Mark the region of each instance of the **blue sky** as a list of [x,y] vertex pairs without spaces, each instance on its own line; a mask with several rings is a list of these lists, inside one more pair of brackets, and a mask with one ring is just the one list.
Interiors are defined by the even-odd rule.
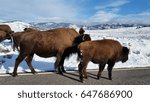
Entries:
[[87,24],[91,24],[110,23],[150,23],[150,0],[0,0],[0,20],[4,21],[11,20],[19,20],[27,22],[67,22]]

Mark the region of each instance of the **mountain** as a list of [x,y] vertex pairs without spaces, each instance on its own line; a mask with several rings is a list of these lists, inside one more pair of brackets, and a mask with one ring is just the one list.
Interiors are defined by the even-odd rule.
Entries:
[[90,30],[97,30],[98,29],[102,30],[107,29],[116,29],[120,28],[133,27],[141,28],[142,27],[150,27],[150,23],[149,25],[147,24],[120,24],[116,23],[118,24],[102,24],[90,26],[87,26],[87,29]]
[[0,22],[0,24],[7,24],[13,29],[11,30],[18,31],[22,31],[24,28],[29,27],[37,28],[41,30],[44,30],[56,28],[73,28],[78,29],[82,27],[84,27],[85,30],[96,30],[113,29],[123,28],[130,27],[136,27],[138,29],[144,27],[150,27],[150,24],[118,24],[120,23],[112,24],[107,24],[91,25],[92,26],[85,25],[81,25],[70,23],[63,23],[47,22],[36,23],[34,22],[30,23],[26,23],[21,21],[9,21],[5,22]]
[[44,22],[40,23],[30,23],[30,25],[36,28],[43,29],[41,30],[46,30],[52,28],[73,28],[77,29],[81,27],[81,25],[78,25],[70,23],[62,23],[48,22]]
[[69,23],[61,23],[49,22],[46,22],[42,23],[30,23],[32,26],[40,29],[44,30],[52,28],[63,28],[61,27],[66,28],[73,28],[78,29],[82,27],[84,27],[84,29],[89,30],[94,30],[101,29],[99,30],[110,29],[115,29],[129,27],[135,27],[139,28],[144,27],[150,27],[150,23],[149,25],[147,24],[117,24],[119,23],[115,24],[102,24],[89,26],[85,25],[81,25]]

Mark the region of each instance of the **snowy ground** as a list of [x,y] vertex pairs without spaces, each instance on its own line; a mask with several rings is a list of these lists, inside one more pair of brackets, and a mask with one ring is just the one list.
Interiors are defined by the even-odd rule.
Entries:
[[[116,63],[115,67],[113,68],[128,68],[143,67],[150,66],[150,28],[148,27],[137,29],[134,27],[132,27],[130,28],[111,29],[107,30],[86,30],[86,32],[84,33],[90,34],[92,38],[92,40],[108,38],[110,39],[114,39],[120,41],[123,45],[128,47],[130,48],[130,52],[129,59],[126,63],[122,63],[120,62]],[[0,74],[5,73],[10,73],[13,71],[15,60],[18,55],[18,52],[13,52],[11,46],[11,42],[10,44],[8,40],[6,40],[0,43]],[[56,58],[42,58],[35,55],[33,61],[33,66],[35,67],[36,71],[50,71],[54,70],[53,63],[54,65],[55,59]],[[77,56],[75,55],[73,55],[69,60],[65,60],[65,66],[66,70],[77,70],[77,67],[79,62],[76,61]],[[31,25],[27,24],[23,24],[19,22],[15,22],[17,23],[9,23],[9,24],[14,31],[22,31],[25,27],[29,27]],[[24,60],[19,66],[18,71],[19,72],[30,72],[30,71],[27,66]],[[89,69],[98,69],[98,65],[91,63],[89,63],[88,68]]]

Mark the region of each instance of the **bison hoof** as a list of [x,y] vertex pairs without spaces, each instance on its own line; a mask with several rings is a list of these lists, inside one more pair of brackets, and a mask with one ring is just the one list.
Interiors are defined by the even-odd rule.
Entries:
[[84,81],[83,77],[80,77],[80,80],[83,84],[84,82]]
[[83,80],[80,81],[83,83],[85,83],[85,81]]
[[64,70],[61,71],[64,73],[66,73],[66,71]]
[[97,76],[98,81],[100,78],[100,76]]
[[86,79],[88,79],[88,77],[86,76],[83,77]]
[[19,74],[15,73],[10,74],[14,77],[15,77]]
[[36,71],[32,71],[32,74],[36,74],[37,72]]
[[112,80],[112,78],[109,78],[109,80]]
[[61,71],[57,71],[57,74],[59,74],[63,75],[63,72]]

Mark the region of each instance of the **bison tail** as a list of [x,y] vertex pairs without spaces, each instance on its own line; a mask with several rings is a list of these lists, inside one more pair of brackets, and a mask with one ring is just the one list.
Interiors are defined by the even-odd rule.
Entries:
[[68,59],[72,54],[77,53],[77,46],[74,46],[66,48],[64,52],[62,57],[63,59],[67,58]]

